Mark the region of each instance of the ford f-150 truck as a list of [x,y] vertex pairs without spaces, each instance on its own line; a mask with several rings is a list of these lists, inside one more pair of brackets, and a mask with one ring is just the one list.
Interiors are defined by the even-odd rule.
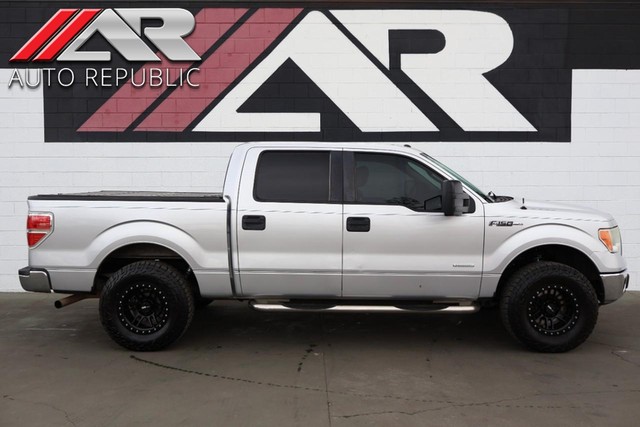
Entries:
[[73,294],[55,303],[60,307],[87,297],[98,297],[101,322],[113,340],[129,349],[141,351],[158,350],[176,341],[190,325],[195,309],[217,299],[245,300],[256,310],[332,312],[351,311],[433,313],[473,313],[482,307],[499,305],[505,328],[529,349],[546,352],[568,351],[586,340],[596,324],[599,306],[621,298],[629,283],[618,225],[610,215],[586,208],[487,194],[434,158],[407,145],[324,143],[262,143],[240,144],[231,155],[222,193],[97,192],[76,194],[39,195],[30,197],[27,227],[29,266],[18,271],[22,286],[27,291]]

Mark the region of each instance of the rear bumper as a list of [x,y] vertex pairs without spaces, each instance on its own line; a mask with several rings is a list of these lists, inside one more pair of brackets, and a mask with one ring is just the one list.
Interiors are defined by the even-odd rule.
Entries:
[[51,293],[51,287],[49,275],[46,269],[26,267],[20,269],[18,273],[21,285],[24,290],[32,292],[38,292]]
[[611,274],[601,274],[600,276],[602,280],[604,291],[604,299],[603,304],[608,304],[620,298],[624,294],[628,287],[629,283],[629,275],[627,271],[623,271],[623,272]]

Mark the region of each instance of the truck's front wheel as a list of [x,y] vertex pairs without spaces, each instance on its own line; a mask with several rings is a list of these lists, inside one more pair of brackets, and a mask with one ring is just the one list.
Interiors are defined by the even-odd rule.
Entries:
[[575,348],[586,340],[595,326],[598,315],[598,300],[594,289],[586,277],[574,268],[560,263],[542,261],[525,266],[514,274],[509,280],[502,295],[500,307],[503,322],[508,331],[528,348],[542,352],[564,352]]
[[159,350],[169,345],[181,337],[188,327],[193,317],[194,309],[193,295],[186,279],[178,270],[167,264],[155,261],[140,261],[128,265],[119,270],[111,276],[102,290],[99,305],[101,322],[112,339],[125,348],[136,351],[150,351]]

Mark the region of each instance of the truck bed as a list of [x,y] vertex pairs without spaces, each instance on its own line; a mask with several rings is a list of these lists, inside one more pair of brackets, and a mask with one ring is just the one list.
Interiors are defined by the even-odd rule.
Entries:
[[28,200],[89,200],[112,201],[146,201],[169,202],[205,202],[209,203],[214,202],[225,202],[221,193],[182,192],[165,192],[143,191],[98,191],[96,192],[74,193],[42,194],[28,197]]

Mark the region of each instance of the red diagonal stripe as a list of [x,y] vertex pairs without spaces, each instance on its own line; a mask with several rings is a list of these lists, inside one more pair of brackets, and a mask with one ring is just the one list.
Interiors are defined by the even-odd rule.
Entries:
[[[166,86],[152,87],[147,84],[141,87],[134,87],[130,79],[109,99],[80,127],[77,131],[108,131],[121,132],[127,129],[167,88]],[[196,24],[194,31],[185,40],[200,57],[223,36],[248,10],[243,8],[205,8],[198,13],[195,18]],[[142,81],[142,77],[145,72],[148,80],[149,69],[153,68],[168,69],[171,76],[175,77],[181,68],[185,69],[194,64],[190,62],[171,62],[165,56],[158,52],[161,62],[151,62],[144,65],[134,76],[134,81],[138,84]]]
[[10,62],[21,62],[28,61],[68,20],[76,13],[78,9],[61,9],[55,13],[45,25],[30,39],[25,44],[10,60]]
[[248,68],[299,14],[302,8],[267,8],[260,9],[254,14],[208,58],[201,64],[199,73],[192,75],[192,81],[201,85],[197,89],[186,85],[176,89],[135,129],[139,131],[182,131],[194,121],[203,110],[212,102],[244,71]]
[[49,42],[49,44],[35,57],[34,61],[43,62],[52,61],[65,46],[103,9],[84,9],[79,13],[78,13],[68,25]]

